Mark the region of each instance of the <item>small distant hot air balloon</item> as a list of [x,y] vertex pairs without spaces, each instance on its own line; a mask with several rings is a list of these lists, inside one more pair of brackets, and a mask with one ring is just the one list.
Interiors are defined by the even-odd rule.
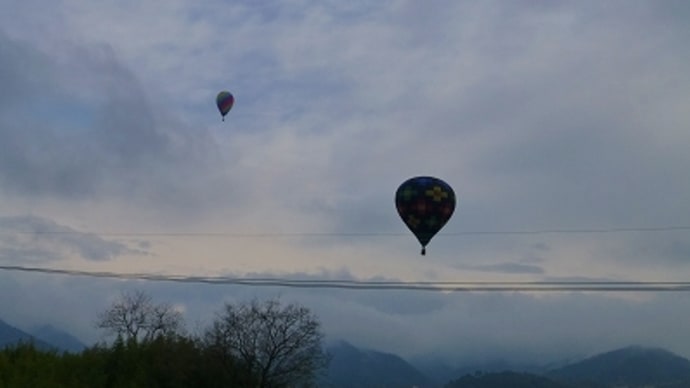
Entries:
[[223,122],[225,116],[231,109],[234,103],[234,96],[230,92],[226,91],[222,91],[217,94],[216,102],[218,109],[222,116]]
[[440,179],[427,176],[422,176],[409,179],[401,184],[396,192],[395,203],[398,212],[403,221],[416,237],[422,246],[421,254],[425,255],[426,251],[425,247],[433,237],[447,222],[453,214],[456,203],[455,193],[449,184]]

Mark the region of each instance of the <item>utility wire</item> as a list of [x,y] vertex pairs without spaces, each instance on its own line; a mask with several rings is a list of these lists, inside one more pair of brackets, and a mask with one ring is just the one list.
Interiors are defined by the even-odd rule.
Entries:
[[411,281],[368,281],[346,280],[328,280],[273,278],[244,278],[238,277],[171,275],[144,273],[122,273],[103,271],[87,271],[53,268],[0,265],[0,270],[28,272],[47,274],[130,280],[160,281],[184,283],[270,287],[363,290],[374,290],[379,291],[392,290],[449,292],[553,292],[576,291],[611,292],[647,292],[690,291],[690,281],[556,281],[498,282],[464,281],[425,282]]
[[[374,236],[389,237],[408,236],[410,233],[396,232],[267,232],[246,233],[238,232],[108,232],[65,230],[56,230],[16,231],[0,229],[0,234],[54,235],[72,235],[76,234],[95,235],[106,237],[217,237],[240,238],[304,237],[363,237]],[[635,227],[601,228],[559,229],[539,229],[529,230],[463,231],[439,233],[438,236],[503,235],[529,235],[552,234],[595,234],[614,233],[649,232],[690,231],[690,226],[659,226],[657,227]]]

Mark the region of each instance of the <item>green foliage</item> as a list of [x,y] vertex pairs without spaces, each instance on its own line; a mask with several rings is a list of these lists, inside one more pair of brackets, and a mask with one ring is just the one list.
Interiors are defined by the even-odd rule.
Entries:
[[[209,341],[208,337],[203,340],[182,334],[182,319],[167,305],[154,305],[146,294],[136,293],[118,302],[101,316],[98,326],[119,335],[111,344],[104,343],[85,349],[79,353],[60,353],[25,343],[0,349],[0,388],[27,387],[56,388],[106,388],[259,387],[268,388],[309,385],[317,368],[322,366],[321,334],[317,320],[306,308],[294,305],[283,307],[273,300],[261,305],[255,303],[240,306],[238,311],[251,313],[238,316],[243,319],[234,323],[231,330],[263,345],[256,348],[243,348],[240,355],[230,341]],[[213,327],[221,328],[218,323]]]
[[242,370],[229,368],[213,359],[213,353],[202,347],[193,339],[182,337],[160,337],[152,341],[142,342],[116,340],[111,346],[99,345],[89,348],[78,354],[52,352],[40,350],[29,344],[23,344],[3,349],[0,353],[0,387],[90,388],[95,387],[120,388],[148,387],[153,388],[211,387],[242,386],[253,379],[244,376]]
[[20,344],[15,347],[5,349],[0,355],[0,386],[6,387],[39,386],[49,388],[62,386],[53,384],[52,378],[56,373],[58,357],[54,352],[49,352],[37,350],[32,343]]

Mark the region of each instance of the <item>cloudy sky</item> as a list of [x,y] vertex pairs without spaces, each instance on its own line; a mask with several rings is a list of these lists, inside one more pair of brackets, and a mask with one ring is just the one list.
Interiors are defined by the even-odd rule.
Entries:
[[[314,1],[174,0],[162,1],[6,0],[0,22],[0,265],[125,273],[406,281],[542,281],[546,280],[685,281],[690,279],[690,109],[690,8],[685,1],[605,1]],[[690,357],[690,304],[685,293],[482,292],[458,293],[271,288],[159,283],[2,271],[0,275],[0,318],[22,328],[50,322],[90,343],[102,338],[92,322],[123,291],[141,289],[184,310],[189,328],[204,327],[224,303],[272,297],[309,306],[319,317],[327,336],[409,357],[435,353],[453,360],[521,356],[540,362],[564,355],[585,355],[631,344],[661,346]],[[397,216],[392,197],[399,183],[415,175],[434,175],[453,185],[458,199],[457,212],[421,257],[417,242]],[[223,88],[235,94],[236,104],[223,123],[213,100]]]

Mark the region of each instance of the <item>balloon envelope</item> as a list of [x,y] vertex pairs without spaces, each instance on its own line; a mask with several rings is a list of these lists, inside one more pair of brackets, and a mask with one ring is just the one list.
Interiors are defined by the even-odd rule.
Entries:
[[230,92],[226,91],[222,91],[217,94],[216,103],[218,108],[222,116],[223,120],[225,116],[231,109],[234,103],[234,96]]
[[456,203],[455,193],[449,184],[440,179],[427,176],[421,176],[408,179],[397,188],[395,200],[397,210],[403,221],[416,237],[422,246],[422,254],[425,255],[425,247],[434,236],[447,222],[453,214]]

